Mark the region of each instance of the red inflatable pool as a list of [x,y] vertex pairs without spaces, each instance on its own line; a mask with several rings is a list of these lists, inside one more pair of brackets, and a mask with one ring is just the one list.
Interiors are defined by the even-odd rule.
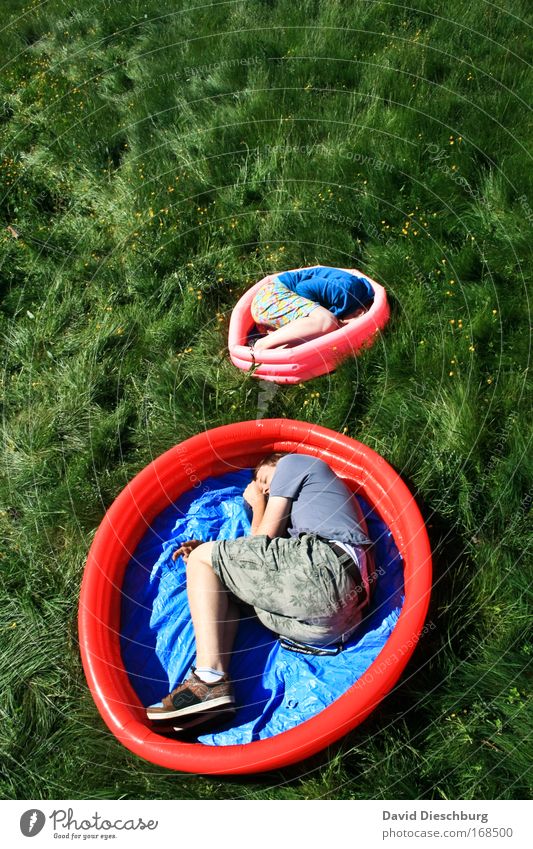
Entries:
[[237,303],[231,314],[228,341],[229,352],[232,363],[245,372],[256,366],[253,376],[281,384],[295,384],[333,371],[341,361],[372,345],[378,333],[387,323],[390,313],[385,289],[378,283],[356,269],[341,269],[358,276],[363,276],[370,282],[375,294],[373,302],[367,312],[357,318],[350,319],[346,325],[328,334],[290,348],[270,349],[253,355],[247,339],[255,325],[251,313],[251,304],[257,291],[268,278],[263,278],[246,292]]
[[[204,432],[170,449],[141,471],[124,489],[106,513],[90,549],[82,583],[79,607],[79,632],[81,656],[87,680],[100,714],[114,735],[131,751],[158,765],[180,771],[210,774],[252,773],[281,767],[305,758],[322,749],[362,722],[396,683],[414,649],[423,626],[428,607],[431,585],[431,554],[425,526],[414,499],[400,477],[381,456],[359,442],[319,426],[294,420],[269,419],[236,423]],[[397,624],[383,649],[359,680],[340,697],[314,717],[276,736],[242,745],[214,746],[183,742],[156,734],[146,718],[144,708],[132,687],[122,661],[120,646],[121,588],[127,564],[152,520],[175,500],[207,477],[220,475],[231,469],[251,468],[264,454],[275,451],[301,452],[323,458],[348,485],[370,503],[390,529],[403,560],[405,599]]]

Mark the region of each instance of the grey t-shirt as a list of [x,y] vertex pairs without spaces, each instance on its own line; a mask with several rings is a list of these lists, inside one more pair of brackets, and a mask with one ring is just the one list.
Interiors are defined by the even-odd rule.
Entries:
[[362,544],[370,542],[360,527],[354,505],[352,493],[343,482],[323,460],[303,454],[287,454],[279,460],[269,488],[270,496],[282,496],[292,499],[289,535],[295,537],[304,532],[312,533],[331,539],[354,544]]

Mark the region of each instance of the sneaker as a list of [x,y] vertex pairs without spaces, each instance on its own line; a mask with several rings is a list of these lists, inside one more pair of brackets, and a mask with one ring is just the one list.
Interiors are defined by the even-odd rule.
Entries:
[[228,676],[224,675],[220,680],[212,684],[205,683],[196,675],[193,668],[191,675],[186,681],[179,685],[159,703],[150,706],[146,709],[147,717],[152,720],[162,720],[166,721],[180,717],[187,717],[191,715],[201,713],[227,705],[234,705],[233,688]]

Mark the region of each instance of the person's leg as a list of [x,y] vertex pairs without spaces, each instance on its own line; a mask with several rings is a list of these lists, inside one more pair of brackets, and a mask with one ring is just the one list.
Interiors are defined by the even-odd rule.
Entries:
[[227,590],[212,569],[211,554],[214,543],[203,543],[192,551],[187,560],[187,589],[189,604],[196,640],[196,666],[227,672],[239,619],[238,605],[231,601]]
[[238,609],[222,582],[212,570],[211,555],[215,543],[203,543],[190,553],[187,560],[187,592],[196,641],[196,665],[188,679],[176,687],[158,703],[146,708],[148,718],[155,721],[186,720],[205,714],[212,715],[212,710],[226,712],[234,707],[233,687],[227,675],[238,621]]
[[361,574],[356,574],[355,562],[345,552],[340,559],[327,542],[313,534],[303,534],[298,538],[269,538],[264,535],[219,542],[213,556],[213,568],[228,589],[242,601],[253,606],[260,621],[268,628],[278,634],[298,641],[321,645],[335,643],[355,628],[361,619]]
[[240,608],[231,598],[228,593],[228,605],[222,645],[222,656],[225,669],[229,668],[233,650],[236,635],[239,625],[241,617]]
[[309,315],[298,318],[272,332],[266,337],[259,339],[254,346],[254,352],[259,352],[291,343],[301,343],[336,330],[340,325],[338,319],[328,310],[318,305]]

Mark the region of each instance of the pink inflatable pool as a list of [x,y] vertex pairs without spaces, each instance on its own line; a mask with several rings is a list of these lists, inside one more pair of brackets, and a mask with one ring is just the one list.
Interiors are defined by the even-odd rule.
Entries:
[[255,294],[267,279],[263,278],[247,291],[238,302],[233,310],[230,322],[228,344],[231,362],[243,371],[253,371],[253,376],[281,384],[295,384],[331,372],[345,359],[372,345],[377,335],[387,322],[390,314],[385,288],[357,269],[342,269],[352,274],[365,277],[374,289],[375,297],[368,311],[337,330],[312,340],[289,348],[271,349],[253,355],[247,338],[255,326],[251,313],[251,305]]

